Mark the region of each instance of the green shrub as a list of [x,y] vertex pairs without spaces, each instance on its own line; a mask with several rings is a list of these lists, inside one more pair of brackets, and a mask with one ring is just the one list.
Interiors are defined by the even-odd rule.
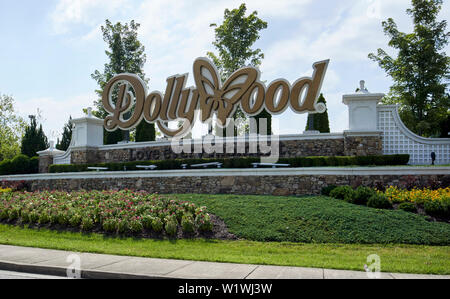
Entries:
[[335,188],[330,192],[330,196],[334,198],[348,201],[350,200],[351,201],[354,196],[354,190],[349,186],[340,186]]
[[78,227],[80,224],[82,219],[81,215],[77,214],[73,214],[75,215],[72,215],[69,221],[70,225],[73,227]]
[[143,230],[143,226],[141,222],[137,219],[131,219],[129,223],[130,227],[130,231],[134,233],[141,233]]
[[107,232],[116,232],[117,230],[117,220],[113,218],[105,219],[102,225],[103,230],[105,230]]
[[151,226],[152,230],[156,232],[161,232],[163,228],[163,222],[160,218],[156,217],[154,217],[152,221]]
[[29,223],[37,223],[39,219],[39,214],[37,212],[33,211],[31,212],[30,212],[28,216],[29,220]]
[[426,213],[429,215],[437,217],[442,217],[446,218],[450,217],[450,198],[446,197],[440,201],[438,200],[429,200],[424,203],[424,208]]
[[122,219],[118,221],[118,231],[120,234],[124,234],[128,233],[130,229],[130,225],[127,219]]
[[177,224],[178,224],[175,218],[173,217],[168,216],[165,220],[165,228],[164,226],[166,233],[170,236],[175,236],[177,231]]
[[213,227],[213,223],[211,221],[210,215],[206,213],[200,213],[202,214],[198,214],[195,219],[195,224],[198,228],[199,231],[206,231],[204,232],[212,231]]
[[361,205],[366,205],[370,197],[376,194],[376,192],[374,189],[367,187],[359,186],[355,191],[353,203]]
[[20,211],[18,208],[12,208],[9,212],[8,216],[9,220],[15,220],[19,217]]
[[11,159],[7,159],[0,162],[0,175],[28,174],[38,173],[39,158],[37,157],[30,158],[25,155],[20,154]]
[[415,213],[417,212],[417,208],[416,208],[415,204],[409,202],[406,202],[402,203],[397,207],[401,210],[407,211],[408,212]]
[[191,233],[195,231],[195,228],[194,219],[192,215],[185,215],[183,217],[182,215],[181,225],[184,233]]
[[[223,163],[223,168],[253,168],[252,163],[260,162],[260,158],[248,157],[234,158],[186,159],[175,159],[148,161],[137,161],[117,163],[95,163],[79,165],[50,165],[49,169],[49,173],[80,172],[88,171],[88,167],[106,167],[111,171],[123,171],[125,167],[128,170],[138,170],[135,165],[156,165],[158,170],[180,169],[182,164],[188,165],[212,162],[219,162]],[[409,159],[409,155],[392,155],[388,156],[361,156],[355,157],[351,156],[331,157],[307,157],[281,158],[278,163],[290,164],[290,167],[318,167],[327,166],[329,167],[358,165],[362,166],[375,165],[404,165],[408,163]],[[4,168],[11,169],[11,166],[6,165]],[[0,165],[0,174],[2,168]]]
[[381,209],[388,209],[392,208],[392,204],[384,194],[375,194],[368,199],[367,206],[369,207]]
[[39,216],[39,221],[38,219],[39,224],[46,224],[50,222],[50,216],[46,213],[48,212],[42,212]]
[[81,228],[83,231],[87,231],[91,230],[94,226],[94,222],[91,217],[83,217],[81,221]]
[[321,190],[321,194],[325,196],[330,196],[330,192],[334,190],[337,186],[335,185],[328,185],[330,186],[323,187]]

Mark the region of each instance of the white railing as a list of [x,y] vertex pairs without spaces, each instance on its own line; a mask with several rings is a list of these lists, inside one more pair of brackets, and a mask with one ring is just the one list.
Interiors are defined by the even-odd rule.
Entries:
[[429,165],[432,163],[431,156],[432,151],[436,154],[436,159],[435,164],[438,165],[450,164],[450,138],[426,138],[416,135],[407,128],[401,120],[398,111],[398,106],[392,105],[379,105],[377,108],[378,129],[383,131],[383,153],[387,155],[390,154],[410,154],[410,165]]

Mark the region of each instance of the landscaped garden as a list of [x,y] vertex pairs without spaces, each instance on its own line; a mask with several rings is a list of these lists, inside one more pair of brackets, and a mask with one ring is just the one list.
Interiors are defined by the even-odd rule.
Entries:
[[[34,193],[1,189],[0,194],[0,243],[6,244],[80,251],[153,257],[261,264],[283,265],[361,270],[367,256],[374,253],[381,256],[383,263],[382,271],[446,274],[450,274],[450,223],[442,217],[427,216],[424,207],[429,200],[446,202],[449,189],[413,191],[399,190],[390,187],[384,192],[373,190],[344,188],[340,187],[323,190],[335,196],[341,188],[351,195],[343,196],[344,201],[328,196],[293,197],[183,194],[161,195],[129,191],[84,191],[68,193],[55,191]],[[386,198],[391,205],[382,209],[366,206],[374,196]],[[414,203],[416,210],[407,211],[399,207],[402,202]],[[368,200],[354,200],[364,194]]]

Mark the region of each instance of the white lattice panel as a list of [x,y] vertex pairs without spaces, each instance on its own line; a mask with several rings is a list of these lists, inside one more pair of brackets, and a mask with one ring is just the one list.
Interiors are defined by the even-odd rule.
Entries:
[[427,165],[431,164],[431,152],[436,152],[436,164],[440,165],[445,164],[450,164],[450,139],[436,139],[424,138],[416,135],[406,128],[398,116],[397,108],[394,106],[380,106],[378,109],[378,129],[383,131],[383,150],[384,154],[410,154],[410,164],[415,165]]

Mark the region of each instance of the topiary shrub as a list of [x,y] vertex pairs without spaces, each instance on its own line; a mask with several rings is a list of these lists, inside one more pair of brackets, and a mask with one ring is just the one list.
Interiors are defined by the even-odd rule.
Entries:
[[343,200],[350,201],[351,202],[354,196],[354,190],[349,186],[340,186],[338,187],[337,187],[330,192],[330,196],[334,198]]
[[375,194],[368,199],[367,206],[369,207],[381,209],[388,209],[392,208],[392,204],[384,194]]
[[408,202],[403,202],[405,203],[401,203],[398,207],[398,209],[406,211],[406,212],[417,213],[417,209],[415,205],[415,204]]
[[321,194],[325,196],[330,196],[330,192],[334,190],[334,189],[338,187],[335,185],[328,185],[330,186],[323,187],[321,190]]
[[376,191],[371,188],[367,187],[359,186],[355,191],[353,203],[361,205],[366,205],[370,197],[371,197],[376,194]]

